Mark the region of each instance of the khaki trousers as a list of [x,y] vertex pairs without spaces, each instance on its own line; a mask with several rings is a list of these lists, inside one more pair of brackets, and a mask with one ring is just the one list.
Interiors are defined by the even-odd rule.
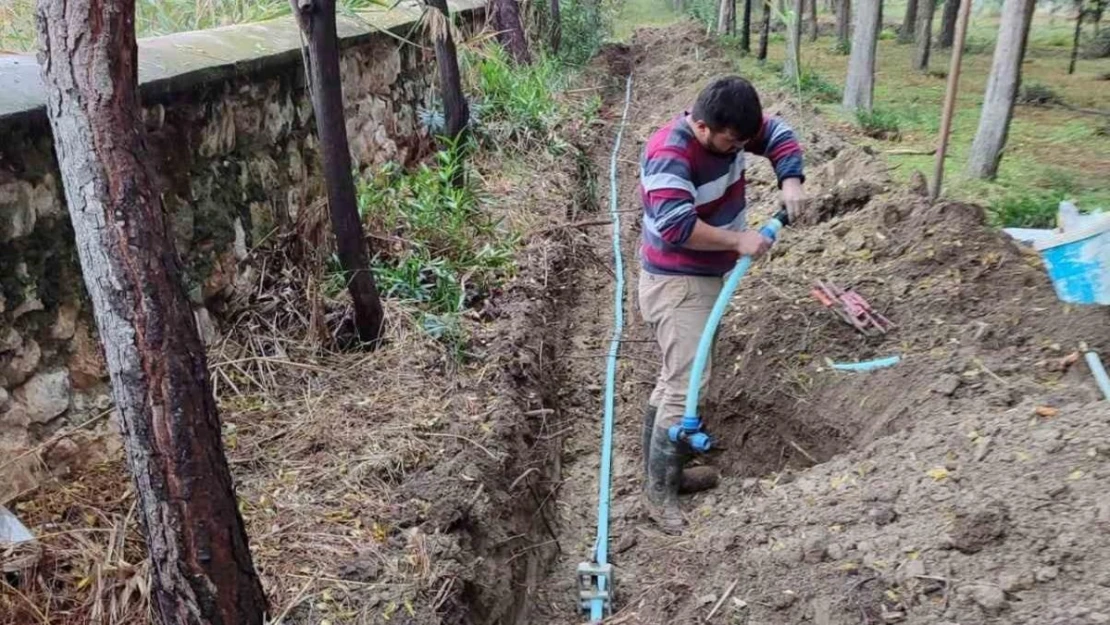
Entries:
[[[643,319],[652,329],[662,353],[662,367],[649,403],[657,408],[656,427],[666,428],[679,423],[684,411],[691,371],[700,338],[711,310],[723,286],[723,278],[686,275],[655,275],[641,269],[639,284],[639,307]],[[703,399],[711,376],[712,354],[704,369],[700,395]]]

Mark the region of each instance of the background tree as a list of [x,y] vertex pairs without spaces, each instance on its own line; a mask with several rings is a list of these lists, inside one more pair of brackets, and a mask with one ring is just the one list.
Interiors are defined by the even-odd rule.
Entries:
[[800,79],[800,46],[802,31],[802,22],[806,0],[794,0],[791,11],[785,14],[787,30],[787,54],[783,68],[783,76],[793,83]]
[[761,16],[762,20],[760,34],[759,47],[757,53],[757,59],[764,62],[767,58],[769,37],[771,18],[771,0],[764,0],[762,6],[762,12]]
[[[466,130],[469,120],[469,107],[461,86],[461,80],[456,48],[451,32],[451,20],[446,0],[426,0],[429,11],[429,30],[433,39],[441,94],[444,106],[445,135],[454,141]],[[553,0],[552,4],[557,8],[559,0]]]
[[1074,74],[1076,67],[1081,37],[1083,23],[1085,15],[1084,0],[1075,0],[1076,16],[1072,50],[1071,51],[1068,69],[1068,75]]
[[519,5],[517,0],[491,0],[493,25],[497,33],[498,40],[505,49],[509,51],[511,58],[518,64],[530,64],[532,60],[525,33],[521,22]]
[[848,69],[843,98],[844,109],[855,112],[862,111],[871,112],[873,102],[874,75],[878,37],[881,29],[882,9],[882,0],[859,0],[856,4],[856,15]]
[[940,29],[936,41],[936,46],[940,49],[948,49],[952,47],[955,34],[955,29],[959,11],[960,0],[945,0]]
[[561,44],[561,13],[560,0],[550,0],[549,7],[551,20],[550,39],[550,45],[553,53],[558,54]]
[[897,38],[897,43],[906,44],[912,42],[916,32],[916,27],[918,4],[918,0],[907,0],[903,22]]
[[817,41],[819,33],[818,10],[817,0],[808,0],[809,16],[809,37],[811,42]]
[[915,42],[915,52],[913,58],[913,68],[922,72],[927,72],[928,68],[932,38],[932,24],[937,0],[918,0]]
[[368,263],[367,248],[357,207],[343,105],[336,20],[336,0],[290,0],[298,23],[307,43],[308,78],[322,157],[331,223],[336,240],[339,259],[347,278],[347,285],[353,304],[356,330],[361,341],[373,347],[380,340],[384,322],[384,315],[378,291]]
[[984,179],[992,179],[996,176],[1003,149],[1006,143],[1008,131],[1021,81],[1021,70],[1033,12],[1035,4],[1034,0],[1004,0],[998,37],[993,57],[991,73],[988,78],[977,132],[971,148],[967,169],[969,176]]
[[152,610],[165,625],[262,624],[268,605],[250,557],[247,538],[222,445],[220,421],[208,375],[206,357],[182,281],[181,263],[170,236],[142,130],[138,90],[134,0],[99,2],[91,0],[39,0],[36,16],[48,115],[82,271],[104,350],[151,564]]
[[717,31],[719,35],[726,35],[735,34],[736,16],[736,0],[719,0],[718,9],[718,16]]
[[839,0],[836,7],[837,11],[837,34],[838,42],[837,47],[839,51],[844,52],[848,51],[850,47],[851,17],[851,0]]
[[740,37],[740,46],[742,51],[748,54],[751,52],[751,20],[753,0],[744,0]]

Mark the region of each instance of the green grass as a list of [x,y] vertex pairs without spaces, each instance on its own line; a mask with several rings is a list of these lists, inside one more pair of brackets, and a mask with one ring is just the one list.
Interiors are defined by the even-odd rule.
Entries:
[[[997,180],[986,182],[967,178],[964,173],[978,122],[984,87],[990,70],[998,21],[997,10],[990,7],[972,16],[945,171],[945,195],[989,206],[999,223],[1044,223],[1044,214],[1054,214],[1060,197],[1070,198],[1085,210],[1110,207],[1110,138],[1106,134],[1104,118],[1051,107],[1017,106]],[[897,44],[891,26],[901,22],[905,2],[884,4],[884,36],[880,38],[876,72],[875,113],[860,120],[842,110],[825,83],[839,89],[843,83],[849,57],[830,53],[836,44],[834,35],[824,36],[812,44],[805,38],[802,45],[803,81],[814,83],[802,89],[804,98],[816,101],[823,115],[855,127],[898,129],[900,147],[925,151],[935,146],[949,62],[949,50],[933,50],[929,75],[910,70],[913,46]],[[1066,75],[1074,22],[1062,12],[1055,17],[1040,11],[1035,17],[1023,72],[1025,84],[1077,107],[1106,109],[1110,98],[1110,82],[1096,78],[1110,71],[1110,59],[1081,59],[1075,75]],[[764,66],[734,50],[738,71],[757,82],[766,100],[775,97],[797,98],[795,86],[784,87],[774,67],[780,67],[787,49],[782,37],[772,37],[768,61]],[[914,170],[933,172],[933,155],[889,155],[893,176],[907,180]],[[639,9],[623,16],[656,13],[663,16],[670,10],[664,0],[634,0]],[[863,136],[858,140],[882,152],[893,147],[891,141]],[[819,20],[832,23],[835,17],[821,10]],[[630,30],[635,24],[618,23],[618,29]]]
[[[140,38],[235,24],[257,22],[291,14],[291,6],[288,0],[136,0],[136,32]],[[31,52],[36,48],[36,34],[34,20],[35,0],[1,0],[0,5],[0,51]],[[339,11],[344,12],[391,5],[387,0],[339,0]]]

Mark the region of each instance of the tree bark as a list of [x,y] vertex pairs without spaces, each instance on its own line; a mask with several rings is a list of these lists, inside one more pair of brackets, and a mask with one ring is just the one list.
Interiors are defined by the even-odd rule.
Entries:
[[844,51],[849,50],[850,43],[851,21],[851,0],[839,0],[837,7],[837,28],[838,46],[839,50]]
[[[442,23],[437,19],[431,29],[434,45],[440,89],[444,106],[445,134],[453,142],[465,132],[469,121],[469,107],[461,86],[461,79],[456,47],[451,34],[449,9],[445,0],[426,0],[428,6],[442,18]],[[557,11],[558,0],[552,0]]]
[[172,243],[143,134],[137,80],[138,59],[134,21],[135,1],[40,0],[36,16],[47,109],[82,271],[104,350],[151,564],[152,606],[159,621],[167,625],[263,624],[268,604],[251,560],[247,536],[223,449],[220,420],[210,384],[205,354],[182,281],[182,265]]
[[750,54],[751,50],[751,24],[752,4],[753,0],[744,0],[740,37],[740,48],[746,53]]
[[373,347],[380,341],[384,320],[384,315],[378,291],[368,263],[367,248],[357,207],[343,105],[336,20],[336,0],[290,0],[297,20],[307,43],[309,82],[321,151],[331,220],[341,265],[348,278],[347,286],[352,300],[358,338]]
[[979,125],[969,157],[968,175],[975,178],[992,179],[996,176],[1003,149],[1007,141],[1008,131],[1021,81],[1021,72],[1035,0],[1005,0],[1002,10],[999,34],[986,87]]
[[1074,74],[1076,68],[1078,53],[1080,46],[1081,33],[1082,25],[1085,13],[1083,4],[1083,0],[1076,0],[1076,21],[1073,40],[1073,46],[1071,52],[1068,69],[1068,75]]
[[719,35],[727,35],[734,31],[735,19],[735,0],[719,0],[719,6],[717,30]]
[[771,0],[763,0],[762,21],[760,33],[759,46],[757,54],[757,59],[764,62],[767,58],[771,16]]
[[561,44],[561,13],[560,0],[550,0],[550,11],[552,24],[550,34],[551,39],[550,44],[553,53],[558,54]]
[[783,68],[783,76],[793,83],[800,78],[800,44],[802,33],[802,22],[806,0],[794,0],[792,10],[793,14],[787,24],[788,29],[787,36],[787,56]]
[[942,18],[941,29],[936,40],[936,44],[939,49],[948,49],[952,47],[955,35],[955,28],[958,16],[960,4],[960,0],[945,0]]
[[882,22],[882,0],[859,0],[856,4],[857,9],[848,70],[844,91],[843,106],[850,111],[872,111],[874,76],[877,44]]
[[913,60],[913,69],[927,73],[932,43],[932,24],[937,0],[918,0],[915,41],[916,45]]
[[519,5],[517,0],[492,0],[492,14],[494,27],[497,32],[498,41],[508,50],[514,62],[518,64],[530,64],[532,60],[526,37],[521,23]]
[[917,16],[918,0],[907,0],[906,8],[902,26],[897,39],[898,43],[904,44],[912,42],[915,35]]
[[809,38],[811,42],[817,41],[819,34],[819,27],[817,11],[817,0],[808,0],[809,14]]

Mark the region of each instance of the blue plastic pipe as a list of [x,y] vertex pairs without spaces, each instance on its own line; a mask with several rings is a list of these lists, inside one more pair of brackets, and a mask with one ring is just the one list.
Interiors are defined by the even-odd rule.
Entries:
[[[626,122],[630,100],[632,79],[629,74],[626,84],[625,102],[612,153],[610,172],[610,210],[612,221],[612,240],[616,280],[614,296],[615,322],[607,358],[602,445],[599,482],[597,539],[595,545],[595,561],[601,565],[607,564],[609,535],[610,491],[613,438],[615,415],[615,395],[617,359],[624,322],[623,305],[625,287],[620,234],[620,214],[618,210],[617,163],[623,132]],[[591,600],[591,622],[600,622],[604,617],[605,603],[601,598]],[[606,591],[606,581],[603,577],[599,582],[599,591]]]
[[832,368],[839,371],[862,372],[867,372],[889,367],[896,365],[900,362],[900,356],[895,355],[889,357],[877,359],[869,361],[852,363],[833,363]]
[[1094,376],[1097,383],[1105,398],[1110,401],[1110,378],[1096,353],[1092,351],[1088,351],[1084,354],[1085,360]]
[[[727,279],[711,311],[700,339],[691,372],[683,418],[680,426],[672,426],[669,434],[672,441],[685,440],[695,451],[704,452],[710,450],[711,444],[709,435],[701,431],[701,421],[697,411],[702,380],[707,363],[711,353],[716,331],[734,292],[753,262],[750,256],[744,256],[739,261]],[[787,220],[786,210],[782,210],[760,229],[760,234],[774,241]]]

